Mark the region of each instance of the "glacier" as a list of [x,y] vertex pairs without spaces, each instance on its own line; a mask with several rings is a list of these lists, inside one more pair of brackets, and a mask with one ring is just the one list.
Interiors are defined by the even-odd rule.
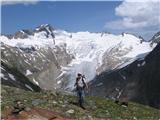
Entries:
[[[5,36],[1,35],[0,40],[1,44],[5,44],[9,46],[20,48],[30,48],[33,46],[38,49],[42,48],[49,47],[54,49],[56,45],[63,49],[65,47],[66,50],[68,54],[72,54],[74,57],[70,63],[66,66],[61,65],[60,68],[61,68],[61,72],[59,74],[56,78],[57,84],[61,84],[62,83],[64,79],[63,78],[64,76],[68,80],[68,84],[65,89],[67,89],[71,90],[74,88],[74,84],[77,73],[81,73],[85,75],[86,77],[86,81],[88,82],[94,78],[97,75],[106,70],[110,70],[117,69],[119,68],[115,66],[125,66],[130,63],[129,61],[133,62],[134,60],[139,59],[136,57],[140,54],[145,54],[150,52],[155,46],[151,46],[149,42],[142,41],[142,39],[137,37],[136,36],[131,34],[125,33],[119,35],[115,35],[108,33],[92,33],[87,31],[85,32],[69,32],[62,30],[53,30],[54,38],[50,37],[46,38],[47,37],[44,37],[46,33],[43,31],[35,33],[35,34],[23,39],[23,40],[19,38],[17,39],[13,39],[15,38],[10,39]],[[115,60],[116,58],[116,62],[111,67],[107,67],[108,64],[111,64],[108,59],[112,59]],[[124,59],[128,61],[124,61],[124,60]]]

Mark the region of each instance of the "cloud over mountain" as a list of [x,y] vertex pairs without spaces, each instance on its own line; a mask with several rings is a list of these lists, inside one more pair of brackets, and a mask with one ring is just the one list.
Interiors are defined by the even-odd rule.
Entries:
[[140,33],[153,35],[151,34],[157,32],[160,27],[160,3],[158,0],[154,0],[148,1],[150,0],[144,0],[140,2],[133,0],[125,0],[127,1],[123,1],[119,6],[115,8],[115,15],[116,15],[121,18],[118,19],[113,21],[111,21],[106,23],[105,26],[106,29],[129,31],[135,33]]

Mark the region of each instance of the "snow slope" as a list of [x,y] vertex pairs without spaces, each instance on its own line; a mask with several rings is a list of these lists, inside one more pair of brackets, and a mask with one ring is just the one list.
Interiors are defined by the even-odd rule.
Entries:
[[114,57],[128,58],[131,62],[135,60],[139,54],[148,53],[154,48],[150,47],[150,42],[142,42],[141,44],[141,39],[140,39],[133,35],[129,34],[119,35],[107,34],[101,35],[103,34],[99,33],[80,32],[74,33],[68,33],[65,31],[55,31],[55,41],[56,45],[61,45],[59,44],[65,43],[67,48],[67,51],[75,56],[75,59],[71,62],[67,68],[62,68],[63,73],[69,75],[70,85],[69,87],[72,87],[74,83],[75,77],[78,72],[85,74],[88,81],[93,79],[97,73],[97,69],[101,67],[103,64],[103,57],[105,53],[106,55],[106,51],[110,51],[112,49],[116,47],[118,47],[118,51],[116,51],[117,53],[124,50],[127,51],[125,55],[120,56],[116,56],[116,53]]
[[[57,78],[56,77],[57,83],[58,84],[59,84],[63,83],[64,77],[66,77],[68,81],[68,83],[67,88],[72,89],[75,81],[76,74],[80,72],[81,73],[86,75],[87,81],[89,81],[93,79],[96,75],[96,74],[100,74],[97,70],[103,68],[101,72],[107,69],[111,70],[124,63],[125,63],[125,60],[128,60],[128,64],[130,63],[129,61],[133,61],[138,58],[136,57],[140,54],[145,54],[151,51],[154,47],[154,46],[150,47],[150,42],[141,42],[141,39],[133,35],[125,33],[121,35],[116,35],[105,33],[97,33],[83,32],[71,33],[61,30],[54,30],[53,33],[55,38],[50,37],[46,38],[45,36],[45,32],[44,31],[38,32],[24,39],[23,40],[19,38],[17,39],[8,39],[7,37],[3,36],[0,37],[1,44],[6,44],[10,46],[15,47],[26,48],[34,46],[35,47],[41,47],[45,48],[47,46],[54,48],[56,46],[63,46],[67,49],[67,53],[74,55],[74,59],[66,66],[61,66],[61,72]],[[110,63],[109,59],[114,59],[110,61],[116,60],[116,62],[114,62],[113,66],[109,68],[107,68],[107,64],[113,64],[111,63]],[[109,58],[106,57],[109,56]]]

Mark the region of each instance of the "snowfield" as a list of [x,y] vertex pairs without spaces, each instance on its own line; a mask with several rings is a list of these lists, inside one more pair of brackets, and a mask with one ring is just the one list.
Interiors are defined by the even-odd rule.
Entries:
[[69,87],[72,87],[74,83],[76,74],[79,72],[86,75],[87,81],[89,81],[93,79],[97,73],[97,69],[103,64],[103,57],[106,51],[109,51],[114,48],[119,46],[119,50],[128,50],[127,54],[119,57],[129,58],[131,60],[127,62],[129,63],[123,63],[121,66],[123,65],[123,67],[129,64],[135,60],[139,58],[136,57],[140,54],[145,54],[149,52],[154,48],[150,47],[150,42],[142,42],[141,44],[141,39],[140,39],[133,35],[129,34],[120,35],[106,34],[99,33],[80,32],[74,33],[68,33],[65,31],[56,31],[55,41],[56,45],[66,44],[67,51],[75,56],[75,59],[68,65],[68,69],[64,69],[61,71],[68,71],[63,73],[68,74],[70,75],[69,79],[71,83]]
[[[74,55],[74,58],[71,63],[68,64],[68,66],[61,66],[61,72],[59,76],[57,78],[57,84],[61,84],[61,78],[65,76],[67,76],[70,84],[69,84],[68,88],[72,89],[75,81],[76,74],[80,72],[80,73],[85,74],[85,75],[87,79],[85,80],[89,81],[93,79],[97,74],[97,69],[98,69],[103,66],[104,56],[105,55],[114,49],[116,50],[114,55],[113,53],[113,57],[118,58],[127,58],[129,59],[128,63],[123,63],[123,62],[116,65],[114,66],[125,66],[136,59],[138,59],[137,56],[141,54],[145,54],[150,52],[154,47],[150,47],[150,42],[144,42],[139,38],[133,35],[125,33],[121,35],[115,35],[107,33],[97,33],[83,32],[71,33],[61,30],[54,30],[53,32],[55,36],[55,38],[54,39],[50,37],[46,38],[44,33],[43,31],[35,34],[34,36],[31,36],[22,40],[23,39],[9,39],[5,36],[1,36],[0,39],[1,44],[6,44],[9,46],[21,48],[30,48],[33,46],[36,48],[44,47],[48,46],[53,48],[56,46],[62,46],[66,48],[68,53]],[[116,55],[120,52],[122,52],[125,51],[123,55]],[[29,71],[26,71],[26,75],[33,74]]]

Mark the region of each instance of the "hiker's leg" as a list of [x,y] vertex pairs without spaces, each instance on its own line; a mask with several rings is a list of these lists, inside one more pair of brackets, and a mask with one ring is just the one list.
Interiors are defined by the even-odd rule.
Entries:
[[85,109],[84,104],[84,94],[82,89],[81,93],[80,106],[81,108]]
[[79,94],[79,105],[82,106],[82,93],[80,89]]
[[80,91],[81,90],[77,89],[77,100],[79,105],[80,105],[80,101],[81,97],[80,99],[81,95]]
[[85,93],[84,95],[84,90],[82,90],[82,96],[81,94],[82,104],[84,104],[84,99],[85,95],[84,97]]

